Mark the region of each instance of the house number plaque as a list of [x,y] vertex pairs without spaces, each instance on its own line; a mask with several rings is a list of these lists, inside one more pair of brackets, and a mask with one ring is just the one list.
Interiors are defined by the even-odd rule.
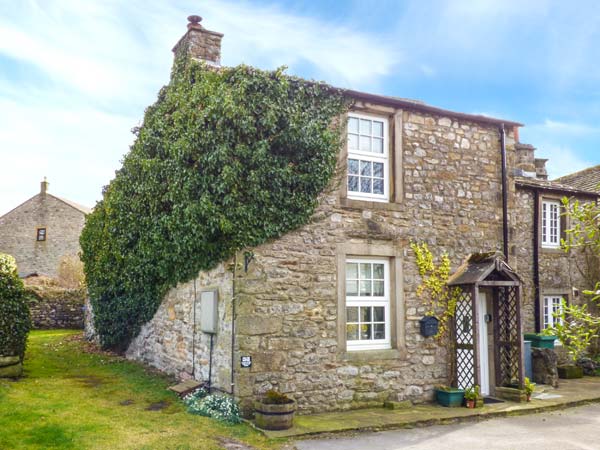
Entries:
[[241,356],[241,367],[244,368],[250,368],[252,365],[252,357],[250,356]]

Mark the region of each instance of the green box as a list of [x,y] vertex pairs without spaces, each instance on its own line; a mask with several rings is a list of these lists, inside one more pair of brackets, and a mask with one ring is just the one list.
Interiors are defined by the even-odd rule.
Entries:
[[533,333],[527,333],[523,336],[525,340],[531,341],[532,347],[539,348],[543,348],[554,349],[554,343],[557,338],[556,336],[549,335],[545,335]]
[[446,407],[461,407],[463,403],[465,391],[461,389],[456,389],[452,388],[447,390],[440,389],[436,389],[436,399],[439,404]]

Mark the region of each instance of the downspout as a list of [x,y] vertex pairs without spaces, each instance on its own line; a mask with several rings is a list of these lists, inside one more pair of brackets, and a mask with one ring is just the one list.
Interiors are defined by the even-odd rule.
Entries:
[[503,235],[503,251],[506,263],[508,263],[509,244],[508,215],[508,198],[507,175],[507,161],[505,139],[505,133],[504,124],[502,124],[499,129],[500,137],[502,173],[502,191]]
[[535,332],[538,333],[541,331],[540,316],[541,318],[540,293],[540,282],[539,259],[539,222],[540,204],[539,193],[536,188],[534,191],[534,203],[533,226],[533,272],[534,294],[534,310]]
[[193,306],[192,319],[192,375],[192,379],[196,380],[195,379],[195,354],[196,332],[196,307],[197,297],[196,282],[196,278],[194,278],[194,296],[192,306]]
[[231,387],[230,389],[232,397],[234,396],[234,392],[235,358],[235,329],[236,307],[236,288],[237,266],[237,252],[235,252],[234,257],[233,279],[232,282],[232,312],[231,335]]

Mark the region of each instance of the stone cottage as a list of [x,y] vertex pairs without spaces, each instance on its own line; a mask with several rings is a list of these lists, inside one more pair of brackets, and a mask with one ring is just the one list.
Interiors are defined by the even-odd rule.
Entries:
[[[546,296],[570,294],[580,281],[569,276],[568,262],[572,256],[559,253],[555,240],[562,230],[554,200],[562,194],[578,194],[589,200],[596,194],[545,181],[543,166],[534,156],[534,149],[517,141],[520,123],[441,109],[420,102],[348,90],[346,94],[355,101],[347,119],[347,144],[340,154],[339,190],[323,193],[311,223],[255,248],[170,291],[154,317],[131,344],[126,355],[180,377],[208,381],[215,388],[234,394],[247,408],[256,397],[272,387],[296,398],[301,412],[336,410],[379,404],[386,400],[430,400],[435,385],[448,383],[448,350],[420,333],[420,321],[427,309],[415,293],[421,279],[409,243],[426,241],[437,256],[447,252],[455,270],[470,254],[499,251],[506,256],[478,263],[476,276],[469,279],[472,294],[461,327],[469,331],[469,362],[465,382],[482,384],[486,376],[492,394],[499,376],[494,371],[495,346],[493,329],[483,312],[486,304],[510,301],[511,309],[506,313],[509,338],[505,344],[512,376],[522,383],[522,331],[538,329],[543,325]],[[189,56],[219,66],[221,34],[204,29],[198,16],[191,16],[187,31],[173,51],[189,51]],[[477,338],[490,334],[484,348]],[[538,258],[537,271],[531,269]]]
[[48,192],[49,183],[44,179],[41,183],[40,192],[4,215],[0,219],[0,252],[7,253],[15,257],[17,263],[20,276],[24,277],[34,273],[55,277],[61,258],[65,256],[77,255],[80,249],[79,244],[79,237],[85,222],[85,216],[92,210],[66,199],[55,196]]

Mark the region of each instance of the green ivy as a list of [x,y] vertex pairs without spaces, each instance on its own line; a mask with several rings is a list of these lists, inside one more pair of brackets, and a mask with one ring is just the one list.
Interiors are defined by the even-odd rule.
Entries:
[[239,250],[257,245],[307,223],[315,209],[318,199],[333,177],[342,140],[342,122],[337,119],[347,110],[348,100],[338,91],[326,85],[293,78],[284,74],[284,70],[262,71],[246,66],[215,69],[200,63],[180,60],[175,64],[170,83],[160,91],[157,102],[146,110],[142,126],[136,130],[137,138],[111,183],[104,189],[103,198],[88,217],[81,237],[82,255],[97,331],[104,347],[123,348],[153,316],[168,289],[197,276],[198,271],[211,269]]
[[23,284],[17,273],[15,260],[12,256],[0,253],[0,356],[19,356],[23,358],[26,347],[27,338],[31,325],[30,314]]

